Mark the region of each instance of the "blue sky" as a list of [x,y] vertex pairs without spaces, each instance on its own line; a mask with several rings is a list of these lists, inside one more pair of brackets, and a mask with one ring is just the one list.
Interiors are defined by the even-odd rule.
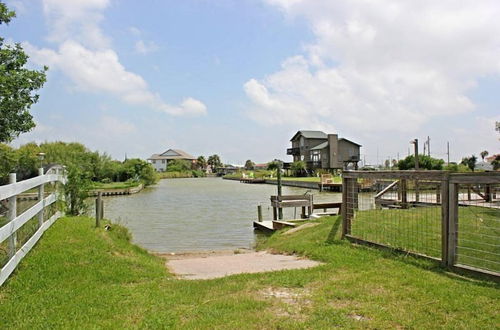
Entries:
[[500,119],[500,37],[490,32],[500,30],[497,19],[500,9],[495,1],[453,3],[424,1],[417,7],[409,2],[387,1],[374,3],[359,1],[246,0],[240,1],[182,1],[54,0],[30,1],[10,0],[7,5],[17,10],[18,17],[8,26],[1,26],[1,34],[14,41],[23,43],[32,60],[31,66],[49,65],[48,81],[32,111],[38,124],[34,131],[21,135],[13,144],[58,140],[82,142],[93,150],[104,151],[119,159],[125,156],[143,158],[170,148],[182,149],[196,156],[218,153],[225,162],[241,164],[248,158],[261,163],[275,158],[288,159],[285,153],[294,132],[300,129],[319,129],[352,139],[363,145],[362,152],[369,163],[406,155],[410,139],[431,137],[431,153],[444,158],[446,142],[450,140],[453,160],[484,150],[499,152],[499,136],[494,130],[494,121]]

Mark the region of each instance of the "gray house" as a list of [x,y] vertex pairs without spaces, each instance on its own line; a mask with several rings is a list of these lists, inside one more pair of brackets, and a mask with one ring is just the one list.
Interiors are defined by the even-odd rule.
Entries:
[[345,169],[351,164],[356,170],[360,159],[360,149],[361,145],[352,141],[342,138],[339,139],[337,134],[327,134],[321,131],[300,130],[291,138],[292,148],[287,149],[287,155],[293,155],[293,161],[303,160],[306,163],[309,170],[322,169]]

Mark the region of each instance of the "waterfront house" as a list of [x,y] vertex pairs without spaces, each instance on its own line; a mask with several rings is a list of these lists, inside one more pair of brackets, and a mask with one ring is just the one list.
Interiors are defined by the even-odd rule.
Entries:
[[196,162],[196,158],[180,149],[170,149],[160,154],[154,154],[148,158],[148,162],[151,163],[155,170],[161,172],[166,171],[169,161],[176,160],[184,160],[189,161],[193,166]]
[[305,162],[308,170],[329,169],[346,169],[351,166],[357,169],[358,163],[360,159],[360,149],[361,145],[357,143],[344,138],[338,138],[338,134],[327,134],[321,131],[304,130],[300,130],[291,138],[292,148],[287,148],[287,155],[293,155],[293,162],[301,160]]

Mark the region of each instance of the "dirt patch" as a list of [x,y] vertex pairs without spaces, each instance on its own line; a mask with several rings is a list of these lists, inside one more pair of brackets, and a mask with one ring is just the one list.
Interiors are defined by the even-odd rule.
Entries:
[[200,257],[199,253],[192,255],[186,254],[179,256],[175,255],[171,256],[166,255],[167,261],[167,268],[178,277],[185,279],[197,280],[198,279],[210,279],[223,277],[236,274],[247,273],[255,273],[284,270],[287,269],[300,269],[313,267],[323,264],[319,262],[297,257],[277,254],[273,254],[266,252],[253,252],[245,251],[238,253],[227,254],[204,255]]
[[304,229],[307,228],[313,227],[318,225],[321,223],[307,223],[302,225],[301,225],[297,227],[291,229],[285,232],[283,232],[283,235],[288,235]]
[[267,288],[258,292],[259,296],[267,300],[271,300],[273,304],[272,310],[275,315],[285,317],[292,318],[296,320],[305,320],[306,314],[302,311],[313,303],[309,299],[310,293],[308,289],[285,288]]

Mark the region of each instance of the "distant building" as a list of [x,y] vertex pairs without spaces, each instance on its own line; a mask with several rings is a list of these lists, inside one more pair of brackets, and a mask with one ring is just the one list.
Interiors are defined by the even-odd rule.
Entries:
[[148,162],[151,163],[155,170],[161,172],[166,171],[169,161],[176,160],[185,160],[191,162],[192,165],[196,162],[196,158],[189,154],[179,149],[170,149],[160,154],[154,154],[148,158]]
[[357,167],[360,160],[360,149],[361,145],[352,141],[342,138],[339,139],[337,134],[327,134],[321,131],[300,130],[291,138],[292,148],[287,149],[287,154],[293,156],[293,162],[301,160],[305,162],[308,170],[327,169],[345,169],[349,166]]

